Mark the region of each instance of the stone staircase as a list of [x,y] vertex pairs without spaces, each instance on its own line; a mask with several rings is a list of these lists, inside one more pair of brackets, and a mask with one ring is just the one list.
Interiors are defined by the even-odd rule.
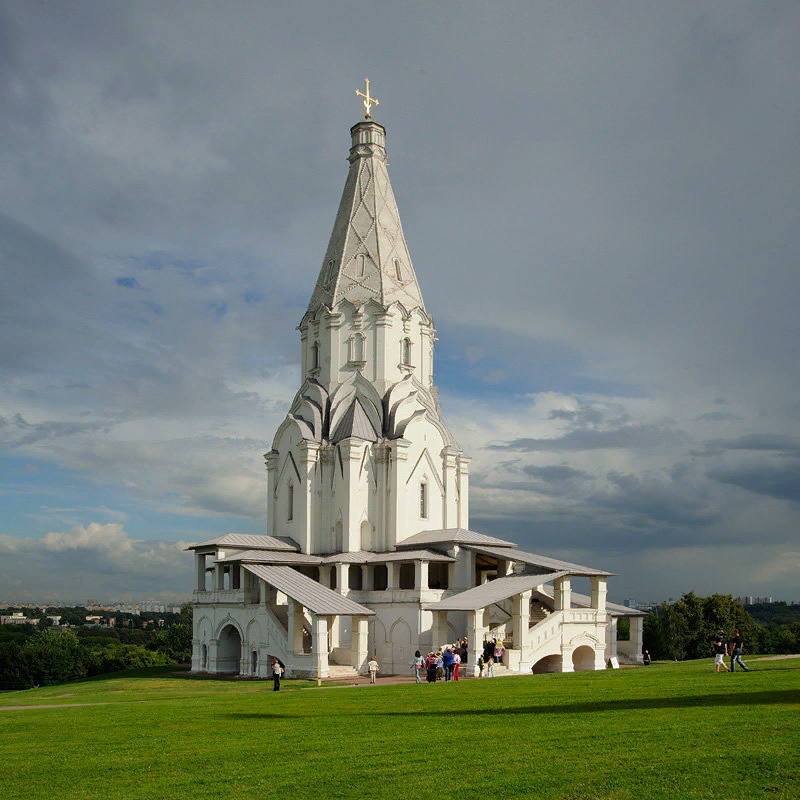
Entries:
[[354,667],[347,665],[329,664],[329,673],[328,678],[335,680],[344,680],[359,677],[359,673]]

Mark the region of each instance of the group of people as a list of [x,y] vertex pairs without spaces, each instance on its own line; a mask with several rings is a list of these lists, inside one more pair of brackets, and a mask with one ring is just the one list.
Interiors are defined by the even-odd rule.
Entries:
[[[735,628],[730,650],[728,648],[728,642],[723,631],[718,631],[715,637],[714,645],[715,663],[715,672],[719,674],[721,666],[727,672],[735,672],[737,664],[745,671],[749,671],[749,669],[742,659],[743,647],[743,638],[738,628]],[[725,656],[730,656],[731,660],[730,670],[724,661]]]
[[495,638],[484,642],[483,651],[482,655],[478,658],[479,677],[484,677],[484,671],[486,672],[486,676],[491,678],[495,677],[495,664],[502,664],[505,651],[504,645]]
[[412,668],[416,683],[421,683],[423,670],[425,671],[427,683],[434,683],[441,677],[447,682],[453,680],[458,682],[460,665],[467,657],[467,639],[459,640],[455,645],[447,646],[439,651],[430,651],[425,658],[418,649],[415,653]]

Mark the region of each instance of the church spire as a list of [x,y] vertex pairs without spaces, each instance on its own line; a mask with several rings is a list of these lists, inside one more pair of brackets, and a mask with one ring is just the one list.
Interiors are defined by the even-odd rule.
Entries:
[[373,300],[386,308],[396,302],[402,304],[407,314],[418,308],[424,313],[424,304],[403,233],[399,214],[388,174],[385,143],[386,131],[382,125],[368,119],[351,127],[352,144],[349,155],[350,167],[329,243],[318,279],[308,307],[308,316],[313,316],[321,305],[333,310],[345,299],[358,308]]

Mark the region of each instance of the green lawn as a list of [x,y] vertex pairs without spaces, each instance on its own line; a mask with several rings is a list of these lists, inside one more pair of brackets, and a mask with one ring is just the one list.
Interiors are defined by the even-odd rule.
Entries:
[[0,787],[2,800],[46,798],[283,798],[330,797],[397,798],[610,798],[800,798],[800,659],[761,662],[753,657],[751,673],[715,674],[710,660],[604,672],[463,681],[449,684],[317,688],[315,683],[286,681],[282,692],[273,693],[269,682],[186,679],[162,668],[22,692],[0,694],[0,706],[59,706],[0,711],[0,738],[3,762]]

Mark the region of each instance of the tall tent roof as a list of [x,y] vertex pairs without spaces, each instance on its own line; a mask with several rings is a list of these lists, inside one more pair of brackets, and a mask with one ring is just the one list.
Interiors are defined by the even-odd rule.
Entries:
[[349,156],[350,167],[326,253],[306,314],[313,315],[321,305],[332,308],[345,299],[358,308],[372,300],[386,307],[396,302],[400,302],[408,313],[419,307],[424,313],[424,303],[405,240],[398,210],[387,171],[384,127],[372,121],[362,121],[351,128],[352,144]]

